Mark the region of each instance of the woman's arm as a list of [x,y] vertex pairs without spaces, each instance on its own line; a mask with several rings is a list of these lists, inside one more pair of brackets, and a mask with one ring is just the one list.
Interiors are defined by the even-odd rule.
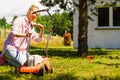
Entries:
[[41,24],[36,23],[35,26],[40,29],[39,37],[42,38],[44,33],[44,26]]
[[30,37],[30,36],[32,33],[23,34],[21,33],[19,34],[13,34],[17,37]]

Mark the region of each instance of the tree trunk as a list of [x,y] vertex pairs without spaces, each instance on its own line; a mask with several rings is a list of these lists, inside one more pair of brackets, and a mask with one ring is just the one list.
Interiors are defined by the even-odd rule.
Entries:
[[88,45],[87,38],[87,34],[88,30],[87,32],[88,25],[88,21],[87,12],[87,0],[79,0],[79,19],[78,32],[78,55],[82,57],[83,57],[87,56],[88,52]]

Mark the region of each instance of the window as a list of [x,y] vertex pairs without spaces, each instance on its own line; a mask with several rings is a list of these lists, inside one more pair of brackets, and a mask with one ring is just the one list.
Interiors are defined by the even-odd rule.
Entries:
[[109,26],[109,8],[98,8],[98,26]]
[[98,8],[98,27],[120,27],[120,7],[103,7],[101,8],[102,7]]
[[113,7],[113,26],[120,26],[120,7]]

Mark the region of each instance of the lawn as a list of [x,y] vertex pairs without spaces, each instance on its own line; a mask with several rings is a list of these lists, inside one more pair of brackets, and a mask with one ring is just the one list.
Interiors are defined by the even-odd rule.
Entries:
[[[72,48],[72,47],[65,47],[63,48],[49,48],[48,51],[50,63],[54,66],[55,70],[55,72],[51,74],[52,73],[45,73],[45,76],[41,76],[33,74],[15,74],[14,67],[8,66],[9,65],[4,66],[0,66],[0,80],[34,80],[120,80],[120,50],[116,50],[98,49],[89,49],[89,55],[93,56],[94,57],[93,60],[88,60],[87,58],[79,57],[77,53],[77,50]],[[28,51],[32,54],[36,54],[45,55],[44,50],[43,48],[35,47],[31,47],[30,51]]]
[[[33,74],[15,74],[15,70],[14,67],[8,65],[0,66],[0,80],[120,80],[120,50],[116,50],[102,49],[89,49],[88,51],[88,55],[93,56],[93,60],[89,60],[85,57],[79,57],[77,53],[77,49],[74,49],[71,44],[71,46],[64,46],[63,43],[63,37],[59,37],[55,36],[56,37],[51,37],[49,43],[48,48],[48,52],[50,63],[54,66],[55,72],[51,74],[52,73],[45,73],[45,75],[43,76],[41,76]],[[31,40],[31,45],[29,52],[32,54],[36,54],[43,55],[44,57],[45,53],[46,43],[46,38],[45,40],[39,43],[33,42]],[[4,39],[0,39],[0,52],[2,51]],[[46,35],[45,37],[47,38]]]

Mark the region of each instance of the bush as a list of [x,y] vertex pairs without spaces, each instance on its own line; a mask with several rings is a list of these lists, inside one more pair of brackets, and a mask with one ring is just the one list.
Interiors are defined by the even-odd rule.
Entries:
[[64,37],[64,45],[66,46],[70,46],[71,44],[71,35],[68,31],[67,33],[65,33],[63,37]]

